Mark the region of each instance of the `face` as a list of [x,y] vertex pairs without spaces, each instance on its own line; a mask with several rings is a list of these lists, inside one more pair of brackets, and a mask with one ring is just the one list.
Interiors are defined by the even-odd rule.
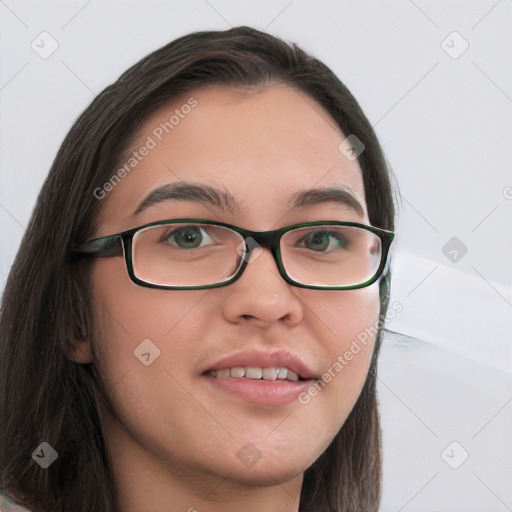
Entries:
[[[93,265],[92,284],[97,324],[101,336],[94,349],[112,411],[102,411],[102,423],[111,452],[131,454],[143,465],[190,477],[228,475],[241,483],[263,485],[300,479],[304,470],[327,448],[355,404],[366,377],[375,340],[371,336],[355,351],[353,341],[377,322],[379,310],[378,283],[359,290],[338,291],[302,289],[285,283],[269,250],[265,250],[247,266],[242,276],[229,286],[204,290],[159,290],[138,286],[130,280],[123,257],[97,259]],[[105,197],[95,236],[105,236],[154,221],[179,218],[197,218],[228,223],[261,232],[297,223],[322,220],[353,221],[368,224],[361,169],[356,161],[349,161],[337,148],[345,137],[328,113],[311,98],[286,86],[274,86],[254,92],[219,87],[197,90],[176,99],[150,117],[142,127],[132,149],[139,151],[136,163]],[[157,188],[181,182],[210,187],[229,193],[233,200],[229,205],[182,197],[142,202]],[[206,372],[227,367],[287,367],[310,380],[294,382],[287,380],[219,379]],[[302,190],[341,187],[361,205],[361,210],[326,196],[322,201],[293,207],[293,200]],[[311,384],[325,376],[316,393],[307,392]],[[164,124],[176,113],[172,128]],[[147,365],[134,355],[143,353]]]

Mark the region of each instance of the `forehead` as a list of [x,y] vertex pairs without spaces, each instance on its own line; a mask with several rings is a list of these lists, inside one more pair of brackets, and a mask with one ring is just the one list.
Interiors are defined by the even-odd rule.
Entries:
[[254,215],[256,211],[261,225],[252,227],[258,229],[288,207],[288,200],[298,191],[317,187],[341,186],[351,192],[363,206],[366,215],[362,174],[357,161],[350,161],[337,149],[345,136],[328,112],[309,96],[288,86],[275,85],[256,91],[230,87],[213,87],[198,89],[175,98],[150,116],[140,129],[125,162],[121,163],[128,171],[110,194],[104,206],[102,219],[116,226],[134,212],[138,204],[155,188],[180,181],[200,183],[228,190],[240,206],[237,215]]

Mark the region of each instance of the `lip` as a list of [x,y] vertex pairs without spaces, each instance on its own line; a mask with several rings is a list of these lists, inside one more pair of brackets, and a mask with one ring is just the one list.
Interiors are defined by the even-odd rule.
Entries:
[[236,397],[246,402],[265,407],[276,407],[286,405],[298,400],[299,395],[307,390],[311,384],[312,380],[298,381],[269,381],[230,377],[225,379],[219,379],[205,375],[200,376],[216,396],[220,394],[225,393],[231,397]]
[[[230,354],[219,359],[205,370],[201,375],[208,387],[218,396],[219,392],[230,396],[239,398],[246,402],[261,406],[274,407],[287,405],[297,400],[300,393],[306,391],[316,377],[313,372],[303,361],[300,357],[290,352],[281,350],[270,352],[256,351],[252,350]],[[295,372],[301,380],[296,381],[280,380],[273,381],[231,377],[220,379],[207,375],[206,372],[219,370],[234,367],[285,367]]]

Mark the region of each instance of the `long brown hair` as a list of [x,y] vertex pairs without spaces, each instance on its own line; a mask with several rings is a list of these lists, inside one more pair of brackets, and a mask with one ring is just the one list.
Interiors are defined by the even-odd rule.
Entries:
[[[345,135],[353,134],[365,144],[365,151],[359,156],[370,223],[375,226],[393,230],[395,214],[390,174],[373,129],[353,96],[328,67],[296,46],[249,27],[238,27],[225,31],[195,32],[179,38],[144,58],[98,95],[73,125],[60,148],[41,192],[6,285],[0,315],[0,485],[19,500],[38,512],[91,511],[111,512],[113,508],[113,481],[105,451],[96,404],[103,394],[100,378],[94,365],[78,365],[64,357],[75,341],[90,337],[93,320],[89,280],[91,262],[70,263],[67,259],[69,248],[84,241],[93,234],[102,203],[93,192],[109,180],[144,120],[161,105],[179,94],[210,84],[230,86],[257,87],[272,83],[287,84],[314,99],[327,110]],[[380,281],[380,326],[369,372],[362,391],[349,417],[326,451],[305,472],[300,501],[300,512],[369,512],[378,510],[381,490],[381,439],[376,394],[376,370],[382,327],[387,309],[390,276],[388,272]],[[52,466],[42,470],[31,458],[32,451],[45,440],[59,453]]]

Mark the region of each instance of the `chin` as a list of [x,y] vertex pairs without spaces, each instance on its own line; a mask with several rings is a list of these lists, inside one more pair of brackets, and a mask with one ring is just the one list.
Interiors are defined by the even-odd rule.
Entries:
[[297,449],[278,453],[274,450],[260,452],[252,443],[248,443],[228,459],[219,472],[225,475],[229,474],[230,478],[246,485],[269,486],[285,483],[298,477],[316,460],[320,453],[311,454],[312,448],[308,450],[304,445],[298,444]]
[[230,478],[242,484],[249,486],[261,486],[268,487],[286,483],[302,475],[309,465],[306,463],[301,464],[297,463],[296,464],[288,462],[286,463],[274,464],[266,462],[262,459],[252,467],[241,467],[238,463],[235,468],[231,468],[232,472]]

